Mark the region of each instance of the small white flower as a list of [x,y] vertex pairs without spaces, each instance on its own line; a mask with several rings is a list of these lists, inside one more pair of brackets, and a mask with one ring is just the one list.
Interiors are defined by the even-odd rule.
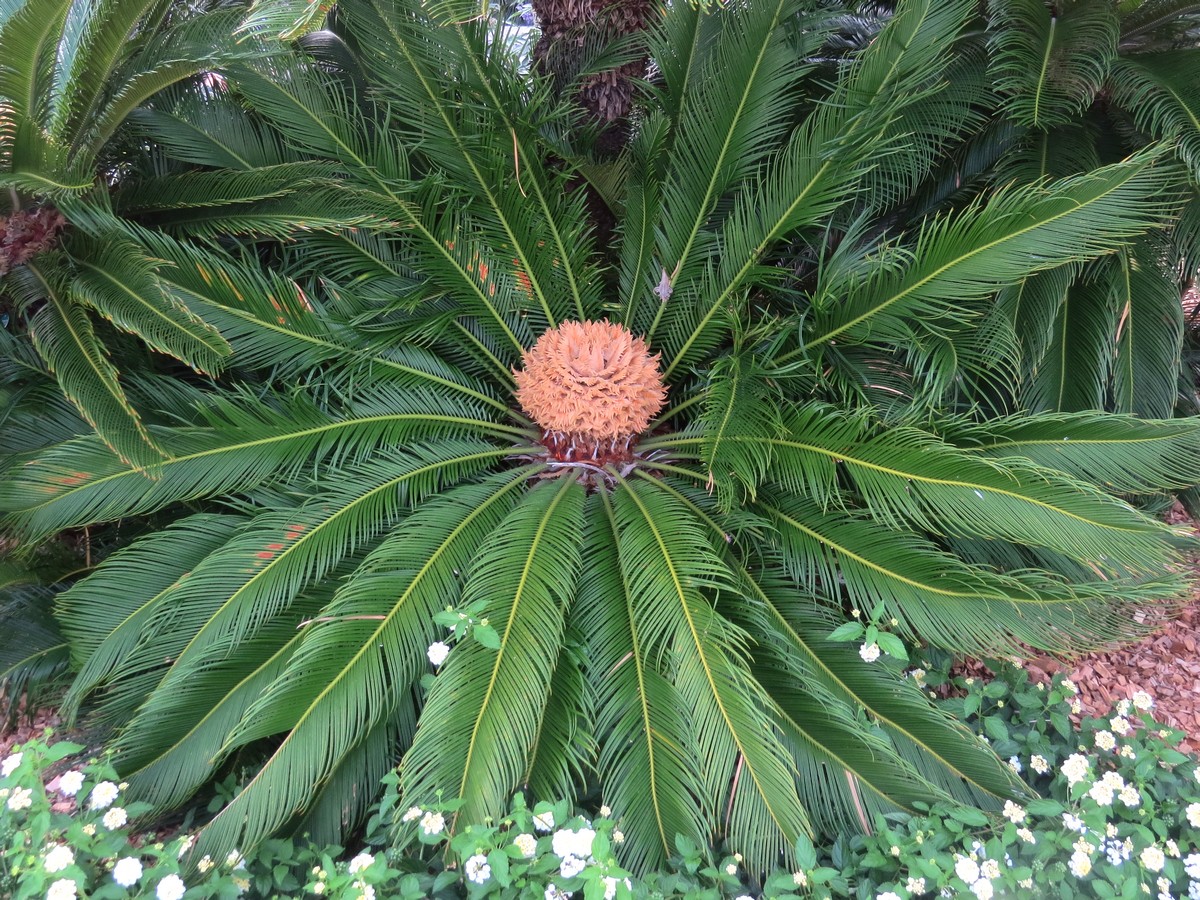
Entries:
[[1121,699],[1116,705],[1116,711],[1119,716],[1128,716],[1133,705],[1129,699]]
[[877,895],[876,900],[902,900],[897,893],[890,891],[886,891]]
[[59,879],[52,883],[47,891],[46,900],[74,900],[77,896],[77,886],[75,881],[70,879]]
[[126,810],[120,807],[113,807],[106,812],[102,819],[102,823],[108,830],[115,830],[124,826],[128,820],[128,816]]
[[178,858],[182,858],[191,848],[195,842],[195,835],[187,835],[181,843],[177,855]]
[[481,854],[476,854],[469,858],[464,865],[464,872],[468,880],[481,885],[491,877],[491,868],[487,861],[487,857]]
[[351,859],[348,865],[348,874],[356,874],[370,867],[375,861],[375,855],[364,852],[357,855]]
[[23,752],[16,752],[6,757],[0,764],[0,777],[9,777],[21,763],[23,759]]
[[1091,854],[1094,848],[1083,836],[1077,839],[1073,845],[1074,851],[1078,853]]
[[725,866],[725,871],[727,875],[733,876],[737,874],[738,868],[736,864],[731,862]]
[[1045,757],[1040,755],[1033,755],[1030,760],[1030,767],[1036,774],[1046,774],[1050,768],[1049,764]]
[[793,872],[793,884],[802,888],[808,884],[808,876],[804,871],[800,870]]
[[1127,785],[1120,790],[1118,796],[1122,803],[1127,807],[1135,807],[1141,804],[1141,799],[1140,793],[1134,785]]
[[521,833],[513,840],[513,844],[519,849],[524,858],[531,858],[535,855],[537,847],[537,840],[532,834],[526,833]]
[[1185,810],[1186,817],[1190,825],[1194,828],[1200,828],[1200,802],[1196,802],[1188,805]]
[[[604,900],[613,900],[616,896],[618,886],[623,880],[610,876],[604,876],[603,881],[605,887],[604,894]],[[623,882],[627,890],[632,890],[632,884],[629,878],[624,878]]]
[[572,896],[572,892],[563,891],[559,889],[551,882],[547,887],[544,893],[544,900],[567,900]]
[[1081,878],[1089,874],[1092,868],[1091,858],[1088,854],[1077,851],[1072,854],[1069,863],[1069,868],[1074,877]]
[[978,880],[980,876],[980,870],[978,864],[972,859],[968,857],[959,856],[956,861],[955,866],[955,874],[963,881],[969,885]]
[[1023,768],[1019,758],[1016,756],[1009,757],[1008,763],[1009,767],[1014,771],[1012,772],[1019,774]]
[[55,873],[61,871],[74,863],[75,859],[72,849],[63,844],[57,844],[46,854],[43,860],[43,867],[47,873]]
[[1018,828],[1015,834],[1024,842],[1031,845],[1037,843],[1034,834],[1027,828]]
[[210,855],[207,854],[199,860],[197,867],[201,874],[205,874],[214,868],[216,864],[212,859]]
[[1016,825],[1025,821],[1026,817],[1026,812],[1024,808],[1010,800],[1006,800],[1004,804],[1003,811],[1003,816]]
[[1082,834],[1087,832],[1087,828],[1079,817],[1069,813],[1064,813],[1062,817],[1065,828],[1072,831]]
[[992,900],[994,893],[994,888],[990,880],[985,879],[981,879],[971,885],[971,892],[980,900]]
[[1108,731],[1102,730],[1095,733],[1094,740],[1096,746],[1105,751],[1112,751],[1116,745],[1116,739],[1112,733]]
[[401,821],[407,823],[420,818],[423,814],[423,810],[417,806],[412,806],[402,816]]
[[420,824],[422,831],[426,834],[438,834],[443,831],[445,824],[445,820],[441,813],[430,811],[425,814],[421,820]]
[[1188,857],[1184,858],[1185,871],[1189,878],[1200,880],[1200,853],[1191,853]]
[[548,810],[544,812],[533,816],[533,822],[536,830],[542,832],[547,832],[554,828],[554,815],[552,810]]
[[560,873],[563,878],[571,878],[579,874],[585,868],[586,864],[584,860],[571,856],[567,856],[561,860]]
[[434,666],[439,666],[443,664],[447,657],[450,651],[450,646],[443,642],[438,641],[431,644],[427,651],[427,657]]
[[1116,753],[1120,756],[1131,760],[1136,757],[1136,753],[1132,746],[1126,744],[1120,746]]
[[879,658],[881,653],[880,649],[875,642],[870,644],[864,644],[860,647],[859,652],[860,657],[866,662],[871,663],[875,661]]
[[1141,711],[1148,711],[1153,707],[1154,703],[1152,696],[1145,691],[1139,690],[1132,695],[1132,702],[1134,707]]
[[1063,774],[1067,779],[1069,784],[1074,785],[1083,779],[1088,773],[1090,765],[1088,759],[1084,756],[1080,754],[1072,754],[1062,763],[1061,770]]
[[96,785],[93,789],[90,795],[89,805],[92,810],[104,809],[110,806],[117,797],[119,793],[119,789],[117,785],[110,781],[103,781]]
[[156,896],[157,900],[180,900],[186,891],[186,886],[182,879],[176,874],[169,874],[160,880],[156,889]]
[[360,880],[353,882],[352,886],[360,892],[355,900],[375,900],[376,894],[374,886]]
[[81,829],[84,834],[88,836],[93,836],[97,833],[97,829],[94,823],[86,823]]
[[989,879],[994,879],[1000,877],[1000,869],[999,864],[995,859],[984,860],[981,866],[981,877]]
[[1095,802],[1103,806],[1107,806],[1112,804],[1114,797],[1114,791],[1112,785],[1102,780],[1094,783],[1087,793]]
[[59,777],[58,791],[65,796],[75,796],[82,787],[84,779],[83,773],[76,770],[70,770]]
[[1112,731],[1123,736],[1128,734],[1131,729],[1129,721],[1120,715],[1111,719],[1109,723]]
[[612,814],[612,809],[606,804],[602,804],[599,810],[599,815],[604,818],[609,818]]
[[1144,867],[1151,871],[1156,872],[1161,871],[1165,863],[1165,855],[1162,850],[1152,845],[1145,848],[1139,855],[1139,859]]
[[241,869],[245,868],[245,859],[238,849],[233,849],[227,856],[224,862],[225,866],[231,869]]
[[9,795],[6,806],[13,811],[17,811],[30,808],[32,804],[32,789],[26,788],[17,788]]
[[1078,689],[1070,679],[1064,678],[1061,682],[1061,686],[1071,694],[1078,694]]
[[619,830],[614,830],[612,834],[612,842],[616,844],[620,844],[624,842],[625,838],[623,832]]
[[1077,697],[1070,700],[1069,707],[1072,713],[1078,715],[1082,713],[1082,703]]
[[1180,853],[1178,846],[1174,840],[1169,839],[1165,841],[1165,849],[1167,855],[1173,858],[1180,858]]
[[249,879],[242,877],[232,877],[231,880],[237,890],[239,896],[246,893],[250,887],[250,883]]
[[115,882],[122,887],[131,887],[142,877],[143,871],[142,863],[135,857],[126,857],[117,861],[113,869],[112,875]]
[[925,892],[926,888],[925,877],[909,877],[906,882],[905,888],[910,894],[917,895]]

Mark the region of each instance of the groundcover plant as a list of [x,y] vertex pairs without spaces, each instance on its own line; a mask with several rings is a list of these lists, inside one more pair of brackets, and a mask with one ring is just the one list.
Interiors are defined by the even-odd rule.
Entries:
[[[405,805],[459,799],[451,829],[501,814],[513,791],[603,800],[622,822],[625,862],[640,872],[664,860],[679,833],[700,845],[719,837],[759,872],[789,855],[796,835],[937,799],[997,805],[1023,789],[1007,765],[899,674],[907,643],[927,641],[977,655],[1027,645],[1063,652],[1144,629],[1131,611],[1179,595],[1175,536],[1129,501],[1197,481],[1197,425],[1078,411],[984,415],[1023,372],[1019,324],[996,298],[1034,274],[1082,268],[1169,228],[1183,203],[1188,176],[1168,139],[1068,178],[997,185],[925,208],[909,203],[992,102],[974,2],[902,2],[865,49],[831,61],[821,3],[755,0],[705,8],[673,3],[645,33],[653,70],[637,96],[629,146],[617,159],[589,159],[590,130],[491,38],[486,20],[394,0],[346,0],[330,25],[294,45],[270,45],[157,97],[131,120],[157,160],[155,173],[113,185],[102,208],[191,315],[217,330],[233,351],[221,378],[192,386],[146,430],[162,459],[125,463],[100,433],[22,455],[0,482],[6,524],[24,541],[113,520],[169,522],[113,554],[58,597],[56,611],[77,670],[65,707],[105,733],[132,797],[168,810],[232,771],[245,781],[200,834],[193,853],[216,857],[288,828],[332,841],[369,803],[381,774],[398,763]],[[597,239],[583,181],[616,224]],[[1158,366],[1152,388],[1175,391],[1175,370]]]

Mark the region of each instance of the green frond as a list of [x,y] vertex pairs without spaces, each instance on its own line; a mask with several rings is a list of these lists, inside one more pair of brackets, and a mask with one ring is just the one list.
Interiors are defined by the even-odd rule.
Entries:
[[72,660],[79,671],[63,701],[64,715],[73,720],[88,695],[104,685],[135,649],[146,642],[142,629],[156,613],[165,596],[208,555],[223,546],[245,522],[242,517],[201,513],[188,517],[106,558],[93,573],[59,595],[55,612],[70,643]]
[[313,190],[334,177],[338,168],[332,163],[317,161],[283,163],[244,170],[195,171],[167,176],[141,178],[131,184],[121,184],[112,197],[115,212],[124,215],[135,215],[142,221],[157,213],[247,204]]
[[210,428],[154,429],[154,434],[171,456],[156,464],[154,480],[120,462],[97,440],[82,439],[63,444],[23,468],[19,476],[0,485],[0,509],[9,512],[8,520],[29,538],[41,537],[75,525],[144,513],[174,502],[215,495],[233,489],[247,491],[269,479],[287,482],[321,459],[328,464],[355,464],[382,447],[401,445],[415,437],[516,431],[469,416],[436,412],[437,408],[452,408],[458,413],[467,411],[459,400],[452,403],[410,390],[396,397],[396,411],[334,418],[310,406],[298,403],[278,409],[247,401],[241,408],[227,403],[218,409],[222,420]]
[[1184,323],[1180,286],[1175,273],[1166,271],[1160,260],[1159,248],[1151,244],[1137,247],[1132,254],[1123,253],[1113,261],[1117,317],[1112,391],[1115,410],[1148,418],[1168,418],[1174,410],[1180,373]]
[[345,584],[319,617],[305,626],[303,642],[294,658],[227,738],[230,746],[285,731],[286,736],[242,794],[204,830],[196,852],[217,852],[252,845],[310,803],[313,785],[321,784],[355,747],[363,730],[385,720],[403,701],[399,699],[427,669],[426,650],[434,635],[433,614],[456,602],[463,585],[459,577],[486,536],[493,533],[513,506],[525,482],[537,469],[523,468],[444,492],[409,516],[365,558],[355,578]]
[[1117,494],[1151,494],[1167,488],[1183,488],[1200,481],[1200,427],[1191,419],[1148,421],[1108,414],[1086,412],[1082,413],[1026,416],[990,420],[986,424],[950,429],[947,439],[959,446],[995,459],[1020,458],[1101,486]]
[[179,161],[208,167],[246,170],[269,167],[295,161],[285,148],[282,136],[237,102],[227,85],[169,91],[155,99],[153,105],[133,110],[127,118],[129,124]]
[[499,814],[527,771],[560,651],[566,616],[580,572],[581,520],[585,490],[568,477],[534,487],[478,549],[467,573],[461,602],[466,606],[477,604],[499,636],[499,647],[493,650],[477,640],[458,645],[433,684],[412,747],[405,758],[401,776],[406,802],[420,803],[438,795],[461,798],[464,804],[455,812],[454,822],[473,823]]
[[39,352],[55,376],[63,391],[109,449],[137,471],[139,478],[145,478],[146,471],[157,466],[166,454],[142,422],[139,414],[128,400],[116,369],[109,360],[107,352],[96,335],[92,324],[81,307],[70,300],[64,285],[60,284],[61,273],[31,266],[30,270],[42,284],[48,302],[34,317],[30,324],[30,333]]
[[990,198],[959,214],[939,218],[924,226],[908,252],[912,263],[902,268],[884,268],[876,275],[861,278],[857,271],[824,270],[814,297],[811,324],[806,330],[805,350],[820,348],[832,341],[844,342],[868,339],[904,342],[921,320],[955,322],[971,316],[971,301],[981,299],[1031,273],[1112,252],[1129,239],[1163,225],[1172,208],[1177,181],[1171,167],[1161,160],[1164,148],[1160,146],[1091,173],[1042,185],[1015,185],[994,192]]
[[255,0],[238,29],[241,33],[267,37],[282,41],[293,41],[322,27],[329,11],[334,4],[325,0],[287,0],[283,2],[276,0]]
[[1106,389],[1110,378],[1118,318],[1115,299],[1102,268],[1068,288],[1058,306],[1046,352],[1034,367],[1021,400],[1032,412],[1060,412],[1102,409],[1105,405]]
[[1120,59],[1114,66],[1110,82],[1114,101],[1130,113],[1139,128],[1157,138],[1175,138],[1177,154],[1189,168],[1193,180],[1200,178],[1200,102],[1193,88],[1200,78],[1200,49],[1158,50],[1154,52]]
[[1020,347],[1020,376],[1016,384],[1028,384],[1040,368],[1054,339],[1056,321],[1068,291],[1079,277],[1081,266],[1069,264],[1028,276],[1000,290],[995,297],[994,314],[1004,316],[1009,322]]
[[1006,0],[990,3],[990,39],[993,51],[991,74],[996,87],[1006,95],[1005,112],[1020,124],[1043,129],[1066,123],[1088,106],[1099,91],[1117,52],[1119,22],[1114,5],[1081,0],[1048,5],[1042,0]]
[[597,746],[590,711],[597,708],[592,686],[585,676],[586,658],[586,640],[580,629],[568,622],[558,660],[550,683],[546,705],[542,711],[536,738],[532,745],[531,758],[522,783],[527,784],[534,797],[545,798],[569,797],[592,775],[597,755]]
[[699,766],[680,699],[670,679],[670,668],[663,654],[647,647],[641,629],[646,615],[634,606],[630,583],[620,564],[618,548],[619,534],[610,497],[604,493],[589,497],[583,551],[588,567],[575,604],[580,630],[587,636],[586,671],[595,693],[594,719],[600,749],[596,767],[604,787],[604,801],[618,813],[627,836],[627,852],[622,862],[637,873],[660,865],[673,851],[676,833],[700,844],[711,827],[711,815],[705,816],[693,799],[703,795]]
[[43,122],[46,114],[47,91],[56,59],[58,42],[72,0],[25,0],[0,26],[0,97],[7,101],[11,112],[35,122]]
[[672,655],[674,686],[691,717],[691,731],[700,761],[705,793],[699,800],[733,846],[745,854],[750,869],[761,872],[790,851],[796,837],[812,828],[796,791],[794,764],[769,716],[770,701],[746,668],[745,636],[715,611],[702,589],[737,591],[729,571],[718,558],[699,525],[678,500],[648,479],[621,483],[613,498],[622,576],[628,584],[629,601],[649,656]]
[[765,478],[770,464],[769,445],[729,440],[734,435],[778,436],[783,430],[782,417],[769,383],[767,373],[751,354],[739,354],[718,359],[711,369],[711,383],[706,394],[704,410],[700,418],[706,439],[702,450],[703,458],[723,509],[728,512],[743,499],[754,500],[756,490]]
[[145,256],[134,243],[116,236],[110,236],[106,241],[73,240],[69,249],[77,274],[71,288],[71,296],[94,309],[119,328],[134,334],[156,351],[178,359],[200,372],[215,373],[221,370],[232,350],[215,328],[196,317],[164,291],[157,278],[153,261]]

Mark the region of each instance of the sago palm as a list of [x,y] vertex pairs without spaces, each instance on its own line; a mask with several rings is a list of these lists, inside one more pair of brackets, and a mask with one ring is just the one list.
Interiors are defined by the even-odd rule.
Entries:
[[[169,212],[128,233],[166,267],[190,310],[230,342],[233,368],[181,425],[150,427],[165,456],[150,478],[86,436],[34,454],[0,488],[8,523],[26,540],[91,523],[175,509],[177,522],[115,554],[59,598],[58,614],[79,670],[66,704],[106,729],[131,793],[165,810],[232,766],[249,774],[242,789],[201,833],[195,855],[244,848],[285,827],[333,838],[360,812],[386,769],[399,763],[405,805],[460,797],[454,828],[498,814],[516,789],[545,798],[597,792],[621,820],[627,864],[643,870],[670,854],[675,835],[725,840],[759,870],[786,856],[800,833],[941,797],[988,804],[1021,792],[1012,770],[898,672],[905,647],[927,642],[982,655],[1026,645],[1059,652],[1136,633],[1131,607],[1165,603],[1180,591],[1172,533],[1127,502],[1197,480],[1197,424],[1086,413],[1004,417],[949,415],[937,399],[1015,348],[978,329],[999,292],[1033,273],[1107,257],[1172,222],[1186,178],[1162,145],[1070,178],[1001,187],[952,212],[881,223],[880,212],[932,174],[945,149],[976,125],[978,80],[953,78],[974,2],[904,2],[871,44],[828,78],[817,57],[826,20],[793,0],[755,0],[702,9],[674,3],[647,35],[656,72],[640,99],[630,148],[617,162],[589,162],[586,142],[540,80],[523,78],[481,21],[435,20],[415,1],[346,0],[335,31],[316,34],[320,63],[299,52],[226,67],[220,92],[154,104],[140,116],[147,137],[200,178],[254,180],[259,166],[230,172],[225,140],[249,116],[288,160],[327,165],[334,177],[320,197]],[[607,198],[620,223],[610,245],[595,246],[578,177]],[[185,233],[249,235],[201,249],[180,239]],[[338,228],[322,204],[336,197],[359,216]],[[453,645],[436,671],[426,655],[438,641]]]

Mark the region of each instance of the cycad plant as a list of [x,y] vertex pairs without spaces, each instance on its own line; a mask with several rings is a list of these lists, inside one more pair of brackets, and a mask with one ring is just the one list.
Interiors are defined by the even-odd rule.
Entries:
[[[312,34],[307,47],[225,67],[218,91],[195,90],[152,103],[137,119],[174,174],[248,186],[278,164],[325,165],[330,177],[320,193],[164,212],[126,230],[170,275],[190,313],[218,330],[232,348],[231,369],[174,425],[147,426],[165,457],[147,474],[90,436],[29,454],[0,487],[9,526],[26,541],[77,526],[164,511],[177,520],[114,555],[59,597],[57,613],[79,669],[65,706],[106,730],[132,794],[166,810],[232,767],[247,781],[199,836],[196,857],[249,846],[284,828],[332,839],[365,807],[381,774],[398,763],[406,806],[460,798],[452,828],[501,813],[513,791],[603,800],[621,820],[625,862],[642,871],[670,854],[675,835],[726,842],[760,870],[788,856],[797,835],[942,797],[991,804],[1023,790],[1011,769],[900,674],[905,648],[929,643],[981,655],[1028,645],[1058,653],[1137,633],[1133,609],[1165,605],[1181,591],[1172,533],[1129,502],[1197,481],[1197,424],[1086,412],[985,416],[986,403],[1020,354],[1012,331],[990,325],[997,296],[1032,275],[1107,258],[1171,225],[1188,181],[1167,141],[1069,178],[1005,185],[929,212],[904,205],[980,122],[987,99],[971,0],[903,2],[869,46],[829,71],[818,52],[830,21],[802,0],[749,0],[706,8],[674,3],[645,35],[655,70],[639,96],[631,143],[618,160],[590,161],[587,136],[543,81],[522,75],[482,21],[400,0],[345,0],[335,30]],[[603,247],[594,240],[579,178],[607,200],[619,226]],[[114,208],[161,188],[153,181],[116,192]],[[356,214],[342,226],[328,214],[333,201]]]

